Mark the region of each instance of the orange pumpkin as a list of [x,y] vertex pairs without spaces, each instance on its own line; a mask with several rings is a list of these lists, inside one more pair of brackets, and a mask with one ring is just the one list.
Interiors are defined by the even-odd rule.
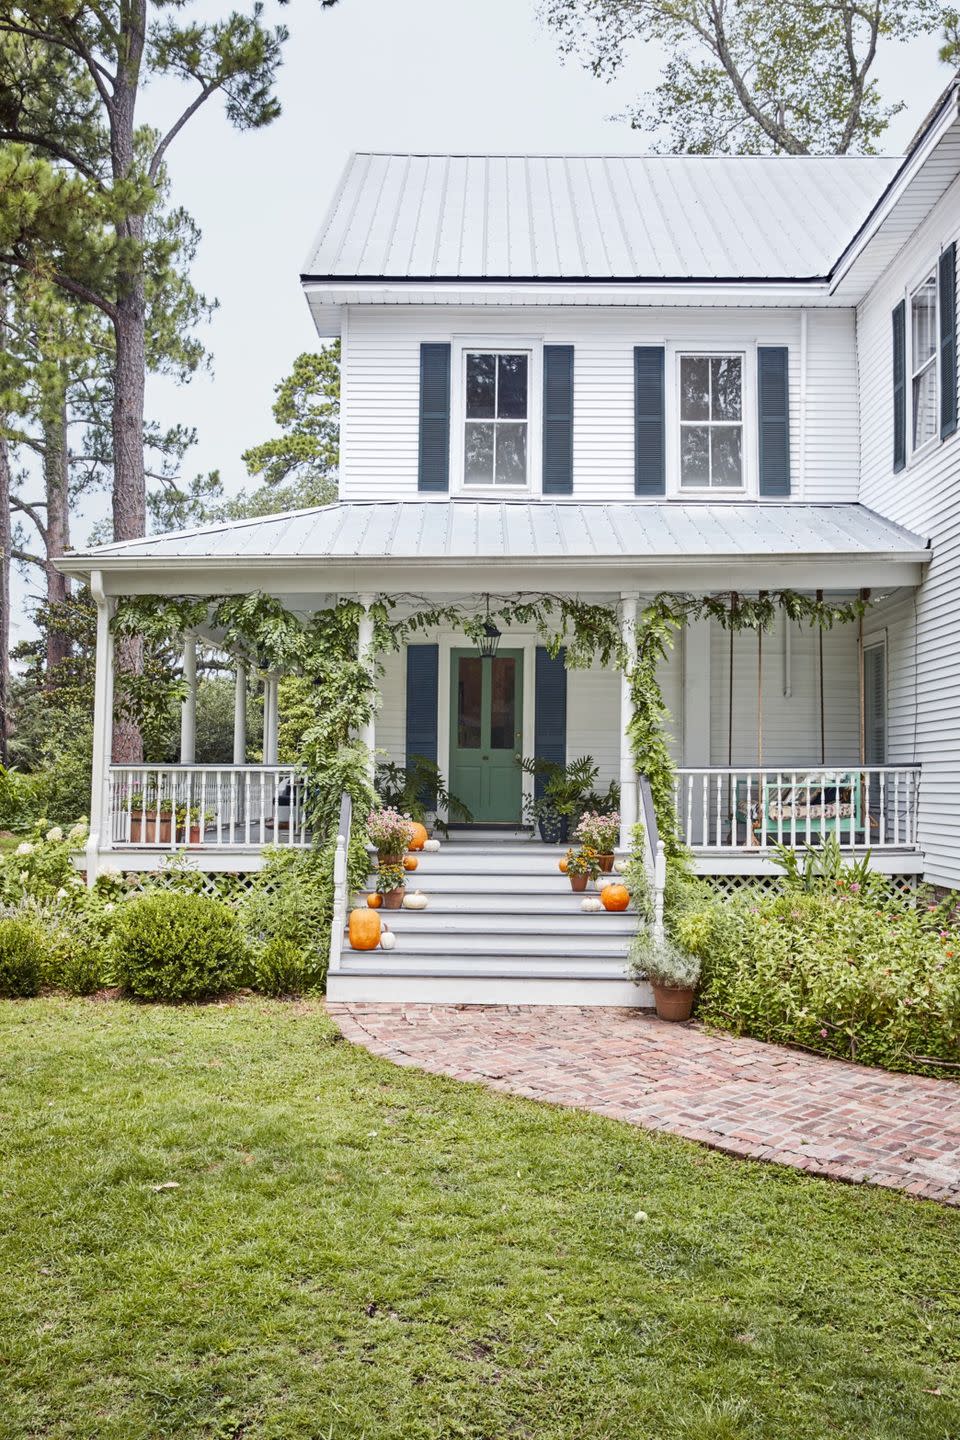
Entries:
[[630,893],[625,885],[618,883],[612,883],[604,886],[600,893],[600,898],[605,910],[613,912],[625,911],[628,907],[630,900]]
[[568,860],[562,857],[558,863],[558,867],[561,873],[566,874],[568,871]]
[[375,892],[368,895],[366,902],[367,906],[372,909],[379,909],[382,905],[382,895]]
[[418,867],[418,860],[413,854],[408,854],[403,857],[403,866],[404,870],[410,872],[415,871]]
[[429,837],[426,827],[421,822],[411,822],[411,837],[408,844],[409,851],[419,851],[423,849],[424,845]]
[[380,944],[382,925],[380,917],[375,910],[365,906],[353,909],[349,915],[348,934],[351,947],[357,950],[372,950]]

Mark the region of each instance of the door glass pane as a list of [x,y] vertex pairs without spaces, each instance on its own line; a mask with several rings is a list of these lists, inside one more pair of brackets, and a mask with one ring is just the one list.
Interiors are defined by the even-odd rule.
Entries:
[[492,484],[494,477],[493,473],[494,453],[494,424],[470,421],[465,424],[465,479],[468,484]]
[[712,464],[712,482],[714,486],[725,487],[738,487],[741,483],[741,430],[739,426],[725,425],[712,427],[711,434]]
[[682,357],[681,362],[681,420],[686,421],[709,420],[709,360],[705,357]]
[[705,486],[709,485],[709,427],[691,426],[682,426],[681,431],[681,486]]
[[495,373],[496,357],[491,354],[468,354],[466,361],[467,368],[466,379],[466,416],[474,419],[495,418]]
[[497,410],[498,417],[510,419],[525,419],[527,415],[527,356],[523,354],[501,354],[498,358],[499,372],[498,377]]
[[460,657],[458,663],[457,745],[461,749],[479,749],[481,744],[482,687],[482,666],[484,662],[478,657]]
[[711,360],[711,377],[712,419],[716,421],[739,421],[741,417],[741,361],[739,357],[719,357]]
[[502,423],[497,425],[496,448],[496,479],[498,484],[526,484],[526,432],[527,428],[525,423]]
[[489,661],[492,666],[491,721],[491,738],[490,745],[492,750],[509,750],[514,748],[516,720],[516,662],[514,658],[502,656]]

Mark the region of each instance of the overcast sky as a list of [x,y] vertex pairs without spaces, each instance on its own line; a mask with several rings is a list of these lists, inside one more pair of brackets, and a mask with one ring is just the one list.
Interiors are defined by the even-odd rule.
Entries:
[[[326,11],[314,0],[295,0],[284,8],[269,0],[264,15],[290,27],[278,88],[284,114],[262,132],[242,134],[231,130],[216,100],[191,121],[168,153],[175,199],[192,213],[204,233],[193,278],[221,306],[203,337],[213,356],[213,371],[180,388],[153,380],[147,398],[152,416],[197,427],[200,441],[186,462],[189,473],[219,469],[229,490],[245,483],[242,450],[274,433],[270,413],[273,388],[298,353],[317,343],[297,276],[350,150],[359,149],[442,151],[611,151],[641,153],[650,148],[643,135],[608,117],[656,80],[659,55],[651,48],[637,47],[627,71],[613,86],[596,80],[575,62],[560,63],[554,39],[536,20],[534,0],[347,0]],[[888,133],[886,149],[899,153],[947,79],[931,39],[881,54],[880,79],[885,96],[905,99],[907,108]],[[173,85],[146,90],[139,119],[157,124],[183,100]],[[74,542],[84,543],[88,524],[77,522]],[[208,4],[207,14],[223,13],[225,6]]]

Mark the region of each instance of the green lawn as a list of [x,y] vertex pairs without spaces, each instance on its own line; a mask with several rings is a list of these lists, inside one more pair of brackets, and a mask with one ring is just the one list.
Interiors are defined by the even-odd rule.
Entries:
[[513,1100],[390,1066],[346,1045],[318,1007],[260,1003],[176,1009],[77,1000],[0,1003],[0,1436],[5,1440],[171,1440],[175,1437],[484,1440],[625,1439],[954,1440],[960,1433],[960,1214],[884,1192],[849,1188],[731,1159],[613,1122]]

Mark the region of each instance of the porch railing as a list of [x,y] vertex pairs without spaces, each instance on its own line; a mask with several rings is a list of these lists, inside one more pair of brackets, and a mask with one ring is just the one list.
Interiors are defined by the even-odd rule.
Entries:
[[111,844],[166,850],[209,848],[254,848],[270,845],[302,847],[309,843],[304,802],[304,778],[294,766],[271,765],[217,766],[192,765],[112,765],[109,771]]
[[779,844],[802,849],[808,843],[817,845],[833,835],[844,848],[864,850],[917,850],[920,766],[865,766],[739,768],[735,767],[679,767],[675,793],[680,838],[693,849],[747,853],[768,850]]

